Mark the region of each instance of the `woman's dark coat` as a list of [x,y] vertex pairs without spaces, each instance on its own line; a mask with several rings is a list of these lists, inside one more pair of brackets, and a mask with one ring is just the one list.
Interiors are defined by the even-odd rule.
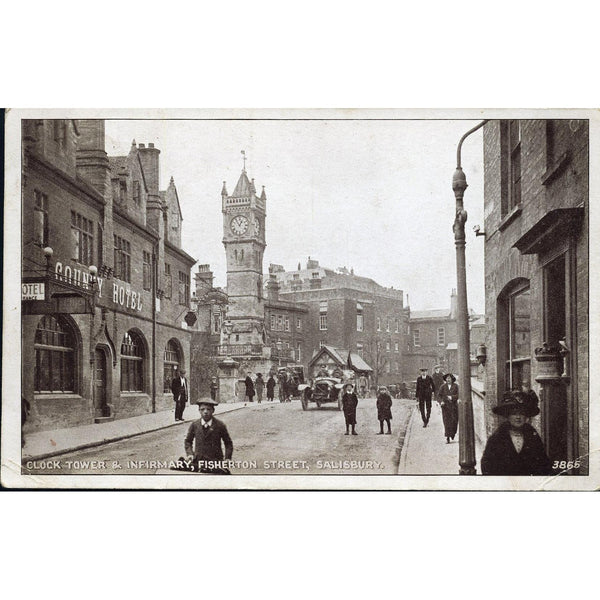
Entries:
[[254,384],[252,380],[248,375],[245,379],[246,392],[246,396],[250,399],[254,398],[255,392]]
[[455,438],[458,427],[458,406],[459,388],[456,383],[447,384],[445,382],[440,388],[438,392],[438,400],[441,406],[445,433],[444,432],[445,437]]
[[377,417],[379,421],[390,420],[392,419],[392,414],[391,410],[392,404],[392,400],[391,396],[387,392],[378,394],[376,403],[377,409]]
[[525,424],[522,430],[524,438],[523,448],[520,453],[516,452],[509,433],[510,429],[509,423],[503,423],[492,435],[488,440],[481,461],[481,467],[483,475],[552,475],[551,462],[546,454],[541,438],[534,428],[529,424]]
[[274,394],[274,391],[276,384],[275,380],[271,375],[266,382],[267,396],[269,398],[273,398]]
[[344,393],[342,397],[342,405],[345,418],[346,425],[356,425],[356,410],[358,402],[357,394],[353,393]]

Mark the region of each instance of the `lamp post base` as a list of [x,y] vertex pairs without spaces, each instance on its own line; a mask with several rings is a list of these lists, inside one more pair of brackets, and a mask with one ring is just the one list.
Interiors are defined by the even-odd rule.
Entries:
[[459,474],[462,475],[476,475],[477,473],[475,467],[465,467],[461,466],[459,470]]

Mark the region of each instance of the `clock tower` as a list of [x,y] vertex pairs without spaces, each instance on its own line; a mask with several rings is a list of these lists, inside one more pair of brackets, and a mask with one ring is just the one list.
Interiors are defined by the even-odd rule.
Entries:
[[253,178],[249,179],[244,167],[233,192],[229,195],[224,181],[222,190],[223,240],[226,254],[227,274],[227,293],[231,301],[227,315],[232,327],[227,344],[264,344],[263,256],[266,245],[265,234],[266,204],[266,196],[263,185],[261,196],[257,196]]

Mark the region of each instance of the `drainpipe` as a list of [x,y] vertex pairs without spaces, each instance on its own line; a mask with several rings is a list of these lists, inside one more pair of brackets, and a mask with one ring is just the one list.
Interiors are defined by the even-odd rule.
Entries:
[[156,308],[157,286],[157,243],[155,243],[153,248],[152,261],[152,312],[152,394],[152,413],[156,413],[156,317],[157,313]]

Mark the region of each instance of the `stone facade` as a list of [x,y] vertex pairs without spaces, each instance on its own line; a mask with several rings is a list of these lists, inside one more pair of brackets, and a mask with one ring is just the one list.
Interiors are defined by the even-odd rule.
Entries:
[[[488,436],[499,423],[491,411],[505,390],[516,387],[533,388],[541,399],[541,414],[532,423],[539,430],[551,458],[558,461],[581,460],[580,474],[587,471],[588,435],[588,280],[588,228],[588,122],[584,120],[537,120],[503,121],[493,120],[484,126],[485,277],[487,337],[486,390],[486,428]],[[545,342],[555,350],[564,349],[558,359],[563,376],[550,381],[541,379],[542,366],[535,351]]]
[[[190,335],[183,317],[189,309],[189,271],[195,260],[174,244],[165,241],[164,230],[169,221],[159,189],[158,149],[133,144],[127,157],[107,157],[104,146],[104,122],[100,120],[39,120],[23,122],[23,282],[45,283],[45,294],[23,300],[22,339],[22,391],[32,406],[26,429],[45,430],[137,415],[171,407],[170,377],[175,368],[189,367]],[[164,264],[170,264],[171,277],[177,278],[175,286],[165,274]]]

